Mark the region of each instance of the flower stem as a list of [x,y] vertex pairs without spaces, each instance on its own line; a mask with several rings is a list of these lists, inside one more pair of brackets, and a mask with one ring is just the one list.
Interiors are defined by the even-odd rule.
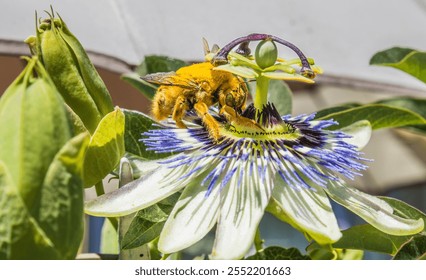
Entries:
[[254,105],[257,110],[257,111],[261,111],[263,108],[263,106],[267,104],[268,98],[269,78],[263,76],[259,76],[256,80],[256,90],[254,98]]
[[254,241],[254,245],[257,252],[260,253],[262,250],[263,252],[263,245],[264,241],[261,237],[259,227],[256,231],[256,233]]
[[95,184],[95,188],[97,196],[101,196],[101,195],[105,194],[103,183],[101,180],[100,182],[99,182]]

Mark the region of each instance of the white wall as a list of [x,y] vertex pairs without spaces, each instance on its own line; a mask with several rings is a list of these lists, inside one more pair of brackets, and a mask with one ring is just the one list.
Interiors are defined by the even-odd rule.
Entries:
[[22,40],[34,32],[34,11],[37,10],[39,17],[45,17],[43,10],[50,10],[50,3],[58,11],[87,49],[115,56],[136,65],[145,54],[163,54],[189,60],[203,60],[201,38],[205,37],[212,43],[217,43],[222,46],[234,38],[254,32],[270,33],[284,38],[298,45],[307,55],[315,58],[328,74],[375,80],[416,88],[426,89],[422,83],[396,70],[379,67],[368,66],[368,61],[375,52],[397,45],[426,50],[426,0],[361,0],[353,1],[331,0],[305,0],[301,1],[283,0],[252,0],[240,1],[226,0],[204,1],[191,0],[171,1],[161,0],[151,1],[129,0],[87,0],[16,0],[12,1],[0,0],[0,38],[5,39]]

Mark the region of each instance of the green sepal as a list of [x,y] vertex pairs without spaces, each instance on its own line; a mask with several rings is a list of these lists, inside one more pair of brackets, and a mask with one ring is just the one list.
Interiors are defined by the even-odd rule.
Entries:
[[81,134],[70,140],[72,133],[62,98],[37,57],[28,59],[28,64],[24,70],[6,91],[0,101],[0,161],[2,165],[0,175],[0,206],[2,210],[0,216],[0,257],[8,259],[74,259],[80,244],[83,232],[83,197],[81,176],[84,154],[88,140],[88,134]]
[[75,57],[75,61],[78,65],[80,72],[88,91],[96,105],[102,116],[103,116],[114,110],[114,108],[111,96],[105,84],[101,78],[93,64],[89,58],[85,50],[81,44],[78,40],[71,32],[68,28],[65,22],[59,16],[59,20],[61,24],[61,30],[60,34],[65,41]]
[[0,159],[7,166],[14,184],[19,190],[21,198],[31,211],[37,211],[34,204],[45,175],[56,154],[71,137],[71,129],[62,99],[37,57],[30,58],[26,67],[18,77],[6,90],[0,100]]
[[117,107],[116,109],[103,117],[96,130],[91,137],[89,146],[87,150],[85,158],[83,175],[85,187],[90,187],[99,182],[117,166],[125,152],[124,138],[125,122],[124,113]]
[[311,259],[316,260],[359,260],[363,259],[364,251],[360,250],[348,249],[344,249],[334,248],[330,245],[322,246],[317,243],[313,242],[306,249],[307,252]]
[[35,198],[34,202],[35,210],[31,210],[25,203],[19,190],[13,181],[5,165],[0,161],[0,190],[3,194],[0,199],[0,206],[2,210],[0,214],[0,230],[2,238],[0,240],[0,259],[74,259],[80,246],[83,235],[83,196],[81,175],[84,153],[88,143],[88,134],[80,134],[67,142],[57,154],[45,174],[42,184],[37,188],[38,192],[34,194]]

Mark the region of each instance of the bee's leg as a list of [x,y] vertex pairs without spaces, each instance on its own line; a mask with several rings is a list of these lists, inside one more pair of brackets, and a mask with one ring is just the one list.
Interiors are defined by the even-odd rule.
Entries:
[[219,114],[223,115],[229,121],[227,122],[232,122],[233,120],[237,118],[237,114],[235,110],[232,108],[224,104],[220,110]]
[[187,128],[185,124],[184,124],[182,120],[186,113],[189,108],[184,96],[179,96],[176,100],[176,102],[173,111],[172,117],[176,124],[179,128]]
[[153,100],[152,107],[151,111],[155,119],[160,121],[161,120],[165,119],[169,116],[170,110],[168,113],[166,107],[167,103],[163,89],[161,86],[155,95]]
[[219,126],[215,119],[208,113],[208,107],[205,103],[201,102],[197,102],[194,106],[194,108],[197,113],[202,120],[206,127],[208,131],[210,136],[216,141],[218,141],[220,135],[219,132]]
[[223,105],[220,111],[220,114],[224,116],[227,120],[229,123],[243,126],[252,128],[253,129],[257,130],[264,131],[264,130],[258,123],[251,119],[238,115],[236,111],[231,107],[226,105]]

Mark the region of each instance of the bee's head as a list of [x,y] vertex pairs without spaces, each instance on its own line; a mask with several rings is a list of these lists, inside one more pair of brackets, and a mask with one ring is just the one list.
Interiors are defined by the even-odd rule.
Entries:
[[232,87],[227,90],[222,92],[219,97],[219,102],[221,107],[222,106],[226,105],[232,108],[237,112],[240,113],[245,109],[247,96],[248,94],[248,90],[246,84],[242,81],[238,83],[238,86]]

